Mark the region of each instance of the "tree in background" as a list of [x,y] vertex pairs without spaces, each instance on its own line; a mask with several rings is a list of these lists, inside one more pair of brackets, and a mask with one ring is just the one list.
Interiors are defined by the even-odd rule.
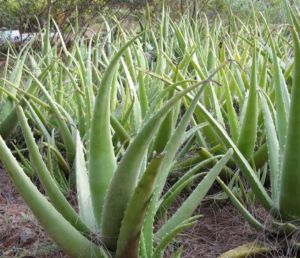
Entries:
[[62,1],[58,0],[0,0],[0,29],[18,29],[23,32],[26,31],[35,31],[38,26],[42,26],[45,21],[48,14],[50,12],[52,16],[57,22],[60,25],[65,23],[68,18],[75,18],[76,9],[80,15],[79,19],[83,22],[96,16],[104,12],[112,11],[113,9],[117,11],[120,8],[128,7],[132,9],[133,7],[137,8],[147,3],[147,0],[66,0]]
[[[183,0],[94,0],[66,0],[62,1],[58,0],[0,0],[0,29],[17,29],[23,32],[36,31],[38,27],[43,25],[49,12],[59,25],[66,24],[66,20],[78,19],[83,24],[88,23],[101,14],[105,13],[122,14],[129,15],[136,12],[148,3],[151,6],[154,13],[159,13],[163,3],[167,6],[171,6],[172,10],[176,10],[172,14],[181,14],[189,10],[193,12],[204,12],[211,16],[222,15],[226,18],[231,12],[240,14],[238,16],[247,16],[251,11],[253,5],[255,10],[267,12],[267,16],[271,17],[271,22],[281,21],[282,17],[282,0],[193,0],[189,1]],[[291,4],[297,4],[298,1],[290,0]],[[79,17],[76,17],[76,13],[80,13]]]

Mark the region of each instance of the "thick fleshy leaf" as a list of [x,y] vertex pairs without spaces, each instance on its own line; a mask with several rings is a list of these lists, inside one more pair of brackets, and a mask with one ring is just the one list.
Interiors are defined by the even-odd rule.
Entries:
[[236,163],[239,167],[245,176],[249,183],[253,191],[263,205],[266,209],[270,209],[274,207],[274,203],[268,194],[260,180],[253,170],[248,162],[234,143],[227,133],[206,109],[202,104],[198,103],[198,108],[200,109],[204,116],[221,139],[228,148],[232,148],[234,151],[233,158]]
[[110,98],[111,84],[115,75],[119,60],[124,52],[137,38],[138,36],[132,39],[123,46],[114,56],[110,62],[103,76],[96,96],[89,144],[88,161],[89,177],[91,192],[91,196],[96,220],[99,227],[100,227],[103,208],[105,195],[106,195],[108,187],[117,165],[112,142],[110,118],[111,117],[110,106]]
[[300,42],[299,37],[293,29],[292,34],[294,42],[295,60],[294,75],[293,82],[293,86],[291,96],[291,104],[290,108],[288,128],[285,151],[284,156],[283,163],[281,184],[280,195],[280,209],[283,214],[291,217],[300,218],[300,199],[295,197],[300,195],[300,172],[300,161],[299,157],[300,147],[300,106],[299,104],[300,94]]
[[249,96],[247,100],[245,114],[241,123],[241,128],[238,140],[237,145],[239,149],[246,159],[252,158],[256,141],[257,133],[258,108],[257,85],[257,70],[256,65],[257,67],[256,61],[257,63],[256,56],[256,46],[254,46],[254,51],[252,64],[251,79],[249,92]]
[[76,146],[75,167],[76,177],[77,197],[78,201],[79,215],[83,222],[94,232],[96,232],[97,224],[94,216],[92,204],[91,199],[91,195],[90,191],[89,180],[87,172],[86,163],[83,145],[77,130],[76,137]]
[[218,162],[207,174],[204,178],[195,189],[188,198],[179,208],[173,215],[158,231],[155,235],[155,238],[159,239],[163,238],[165,234],[167,234],[172,231],[175,227],[191,216],[198,206],[212,185],[215,181],[222,169],[231,157],[233,153],[233,149],[229,149],[225,155]]
[[273,121],[272,115],[266,99],[265,96],[261,95],[261,100],[262,108],[264,116],[265,130],[266,130],[267,144],[268,152],[269,160],[268,158],[270,169],[270,173],[271,189],[272,197],[277,208],[279,207],[279,198],[280,182],[281,178],[280,171],[281,166],[279,156],[280,158],[280,148],[278,139],[275,125]]
[[18,117],[26,143],[28,149],[30,154],[32,164],[37,173],[40,180],[45,190],[53,204],[56,209],[75,227],[80,231],[85,233],[89,233],[89,230],[85,224],[81,220],[78,215],[68,202],[58,187],[55,181],[48,170],[39,151],[39,149],[35,142],[34,138],[24,113],[21,107],[18,107],[17,111]]
[[49,235],[64,251],[64,252],[72,257],[93,257],[106,258],[110,256],[100,247],[95,246],[94,244],[87,239],[66,220],[48,201],[38,190],[36,187],[25,174],[14,157],[13,156],[0,135],[0,158],[10,175],[15,185],[23,198],[36,217],[45,229]]
[[129,201],[122,223],[119,236],[118,238],[116,256],[120,258],[125,257],[137,258],[138,254],[139,238],[145,215],[149,201],[153,191],[159,170],[159,167],[164,156],[164,154],[159,155],[153,159],[147,168],[139,182],[132,196]]
[[160,109],[160,111],[151,118],[147,122],[129,146],[120,162],[112,179],[105,201],[101,226],[104,242],[111,250],[115,250],[122,219],[123,221],[124,212],[127,206],[129,200],[135,188],[143,161],[149,145],[161,123],[171,108],[183,97],[189,92],[205,82],[200,82],[180,92],[176,95]]

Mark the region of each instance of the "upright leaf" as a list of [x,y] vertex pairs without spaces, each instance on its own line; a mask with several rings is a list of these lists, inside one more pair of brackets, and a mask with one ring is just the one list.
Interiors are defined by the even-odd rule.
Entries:
[[123,46],[115,55],[109,64],[102,78],[101,83],[99,86],[95,102],[89,145],[89,165],[88,163],[90,185],[92,202],[95,216],[98,226],[100,226],[105,194],[106,194],[108,187],[116,167],[116,160],[113,147],[111,132],[110,119],[111,115],[110,108],[110,98],[111,84],[115,75],[119,60],[126,49],[136,40],[137,36],[132,39]]
[[293,218],[300,218],[300,199],[296,197],[300,195],[300,172],[300,161],[299,157],[300,149],[300,107],[299,103],[300,95],[300,44],[299,37],[292,28],[292,34],[294,43],[295,59],[293,85],[291,97],[291,104],[290,108],[288,128],[285,151],[284,156],[283,163],[281,184],[280,195],[280,209],[282,213]]

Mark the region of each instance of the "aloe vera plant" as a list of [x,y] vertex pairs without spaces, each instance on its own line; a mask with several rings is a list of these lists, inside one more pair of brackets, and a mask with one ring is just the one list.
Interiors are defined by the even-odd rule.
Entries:
[[[47,90],[40,80],[30,73],[32,80],[43,95],[56,119],[62,135],[63,141],[70,144],[69,161],[74,160],[79,213],[76,213],[73,207],[66,200],[44,161],[27,121],[26,116],[20,104],[16,108],[17,115],[30,156],[30,163],[37,174],[49,198],[51,203],[40,193],[24,173],[22,168],[15,159],[3,140],[0,141],[0,157],[21,194],[37,218],[52,238],[66,253],[73,257],[145,257],[162,257],[167,244],[182,230],[192,225],[199,216],[191,217],[193,213],[231,156],[232,150],[228,151],[211,169],[170,220],[157,232],[153,235],[154,216],[160,206],[155,205],[160,199],[162,190],[173,163],[177,151],[186,139],[186,131],[205,85],[211,80],[197,82],[181,91],[177,92],[175,87],[188,82],[176,83],[167,89],[167,94],[173,91],[171,95],[158,111],[146,121],[136,135],[132,137],[128,136],[127,148],[118,162],[115,152],[111,130],[111,125],[115,124],[114,130],[122,128],[111,114],[111,86],[117,73],[120,59],[137,38],[133,38],[120,49],[109,62],[103,75],[94,101],[92,95],[87,96],[93,110],[87,121],[91,126],[91,131],[88,135],[87,148],[86,153],[79,132],[76,132],[76,140],[70,140],[70,130],[62,116],[68,114],[60,108],[51,92]],[[192,91],[196,94],[194,99],[183,115],[181,120],[160,153],[152,155],[151,161],[147,165],[147,155],[151,142],[154,142],[157,131],[170,113],[171,109],[187,94]],[[26,101],[31,115],[39,121],[34,105],[34,101]],[[42,122],[38,126],[47,134]],[[131,54],[127,52],[127,59]]]
[[[271,50],[273,65],[272,76],[274,77],[272,85],[275,93],[275,100],[271,100],[272,96],[267,94],[268,90],[260,89],[259,94],[259,101],[264,123],[264,132],[266,136],[266,145],[268,152],[268,165],[271,188],[271,195],[270,197],[259,178],[247,160],[253,151],[253,145],[249,141],[243,148],[234,142],[228,134],[215,118],[210,113],[202,103],[197,104],[200,111],[208,121],[216,133],[222,140],[226,146],[234,150],[233,159],[249,183],[251,189],[257,198],[262,204],[273,216],[272,226],[264,225],[250,213],[236,197],[230,189],[226,186],[222,180],[218,179],[218,182],[231,200],[248,222],[257,229],[266,231],[272,234],[282,234],[289,235],[297,232],[298,228],[297,222],[299,219],[299,201],[296,197],[298,193],[300,181],[299,180],[298,154],[300,145],[298,141],[299,126],[298,115],[299,111],[297,101],[299,98],[299,67],[300,61],[299,18],[295,12],[291,10],[287,3],[286,7],[293,23],[293,27],[291,27],[291,36],[293,40],[294,52],[294,72],[291,93],[288,93],[287,84],[283,77],[283,73],[279,64],[279,60],[273,39],[270,37]],[[232,257],[242,254],[242,248],[238,249],[232,251]],[[254,253],[262,247],[257,246],[257,249],[249,250],[248,254]],[[290,241],[289,245],[296,246],[297,242]],[[252,150],[249,152],[244,152],[246,146]],[[253,126],[248,122],[245,126],[249,128]],[[249,115],[246,110],[244,120]],[[230,251],[224,257],[231,256]],[[264,250],[263,252],[268,252],[271,250]],[[250,95],[247,101],[250,102]]]
[[[212,22],[196,9],[193,19],[188,12],[176,20],[172,19],[169,11],[163,7],[160,26],[148,30],[131,40],[131,36],[116,19],[102,19],[107,32],[88,39],[77,37],[67,46],[57,25],[52,22],[57,32],[58,41],[50,44],[48,25],[45,34],[40,34],[42,49],[34,49],[28,44],[18,55],[10,49],[0,83],[1,116],[0,134],[4,140],[10,135],[17,135],[17,141],[0,142],[0,157],[28,205],[52,238],[71,257],[163,257],[166,247],[178,233],[194,224],[198,216],[192,215],[215,179],[224,191],[217,196],[230,199],[245,218],[255,228],[272,234],[297,232],[299,215],[298,187],[298,140],[299,124],[298,117],[299,51],[299,16],[296,11],[288,11],[293,27],[279,26],[275,29],[260,15],[243,22],[237,17],[230,17],[232,23],[227,25],[219,18]],[[246,209],[258,200],[273,217],[271,225],[266,225]],[[185,189],[189,195],[179,208],[168,218],[168,210]],[[77,192],[78,213],[67,201],[64,194],[70,190]],[[39,178],[48,199],[38,192],[26,175]],[[249,244],[223,255],[247,253]],[[10,134],[19,122],[23,135]],[[253,252],[270,251],[267,247],[257,244]],[[169,177],[173,184],[166,190]],[[294,54],[290,40],[293,36]],[[173,255],[180,255],[181,248]],[[18,162],[11,155],[17,156]]]

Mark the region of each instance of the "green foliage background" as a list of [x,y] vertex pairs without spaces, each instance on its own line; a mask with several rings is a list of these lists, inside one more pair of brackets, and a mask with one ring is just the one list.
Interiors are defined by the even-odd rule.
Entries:
[[59,16],[71,17],[76,11],[76,7],[80,15],[80,19],[89,18],[109,10],[114,5],[113,7],[125,5],[129,6],[132,5],[138,6],[146,2],[143,0],[122,0],[124,1],[116,0],[66,0],[62,1],[58,0],[0,0],[0,29],[20,29],[23,31],[27,31],[32,29],[32,24],[37,25],[37,18],[41,24],[46,18],[49,10],[54,17]]
[[[241,17],[248,16],[251,11],[253,6],[257,12],[262,11],[270,18],[270,22],[283,22],[282,0],[194,0],[190,1],[182,0],[167,0],[163,1],[159,0],[67,0],[63,1],[55,0],[0,0],[0,29],[18,29],[22,31],[30,31],[35,30],[38,24],[37,20],[43,25],[51,5],[51,13],[54,17],[64,21],[64,19],[73,17],[77,7],[80,21],[84,22],[102,13],[107,12],[112,13],[120,11],[120,9],[124,12],[125,9],[131,13],[139,10],[148,3],[152,6],[155,6],[154,10],[159,13],[163,2],[167,5],[172,6],[173,10],[176,10],[175,14],[181,13],[187,10],[198,10],[206,12],[211,16],[222,15],[225,19],[232,11]],[[300,6],[300,1],[290,0],[291,4]]]

